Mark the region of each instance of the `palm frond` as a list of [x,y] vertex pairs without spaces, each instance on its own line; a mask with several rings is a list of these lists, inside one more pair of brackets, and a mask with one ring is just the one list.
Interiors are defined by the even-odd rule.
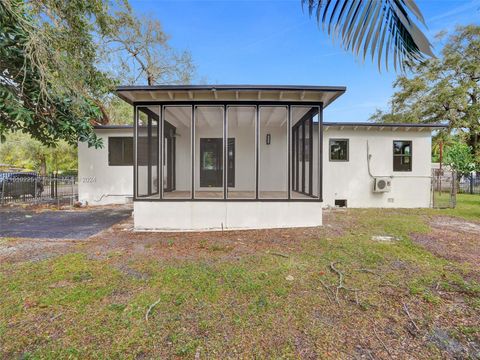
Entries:
[[365,59],[369,50],[373,61],[377,60],[379,71],[382,67],[382,57],[387,70],[392,59],[395,70],[399,67],[404,70],[407,63],[422,61],[428,56],[434,56],[429,41],[413,20],[425,25],[425,22],[420,10],[413,0],[302,0],[302,6],[307,5],[311,17],[315,13],[316,21],[322,24],[322,29],[335,39],[339,37],[344,47],[356,55]]

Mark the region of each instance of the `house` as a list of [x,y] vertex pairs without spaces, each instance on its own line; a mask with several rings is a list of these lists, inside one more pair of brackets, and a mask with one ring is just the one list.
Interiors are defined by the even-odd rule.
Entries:
[[408,208],[429,207],[431,194],[431,132],[442,125],[352,123],[323,122],[323,110],[346,91],[345,87],[303,86],[198,86],[126,86],[117,88],[119,97],[134,106],[134,126],[99,126],[94,130],[104,141],[104,149],[90,149],[84,143],[79,143],[79,200],[91,204],[123,203],[132,199],[134,203],[134,224],[136,229],[174,230],[229,229],[317,226],[322,225],[322,207],[331,206],[366,207],[401,207]]

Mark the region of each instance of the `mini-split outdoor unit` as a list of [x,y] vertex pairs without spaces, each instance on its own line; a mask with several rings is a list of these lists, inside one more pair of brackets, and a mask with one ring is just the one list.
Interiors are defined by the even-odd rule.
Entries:
[[374,179],[374,183],[373,192],[378,192],[376,193],[385,192],[389,192],[391,189],[391,178],[387,177],[375,177]]

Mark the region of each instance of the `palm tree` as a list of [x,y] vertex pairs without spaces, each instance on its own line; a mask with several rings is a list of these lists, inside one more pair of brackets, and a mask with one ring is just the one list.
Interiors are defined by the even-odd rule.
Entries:
[[426,56],[433,56],[430,42],[414,22],[413,17],[425,26],[425,21],[420,10],[413,0],[302,0],[302,6],[308,3],[308,9],[311,17],[315,12],[317,22],[322,24],[322,29],[335,39],[339,37],[343,46],[348,50],[359,56],[363,53],[363,61],[369,51],[373,62],[376,55],[379,70],[381,70],[383,57],[388,72],[388,60],[392,57],[395,70],[399,67],[403,70],[412,63],[424,60]]

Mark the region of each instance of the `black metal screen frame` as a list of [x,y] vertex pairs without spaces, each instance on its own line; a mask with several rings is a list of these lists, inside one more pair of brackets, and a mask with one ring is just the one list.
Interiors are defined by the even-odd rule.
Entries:
[[[148,105],[140,105],[134,107],[134,184],[134,200],[139,200],[148,198],[153,196],[158,195],[158,198],[150,199],[148,200],[160,200],[161,196],[161,192],[160,185],[164,183],[161,180],[161,171],[160,160],[163,153],[161,150],[161,146],[163,146],[163,140],[160,139],[161,129],[160,131],[162,114],[161,106],[159,106],[159,114],[156,114],[147,108],[158,104],[150,104]],[[148,116],[147,129],[147,177],[148,181],[147,188],[147,194],[143,195],[138,194],[138,135],[138,118],[139,109],[148,109],[148,111],[142,111]],[[158,143],[156,152],[157,180],[157,190],[152,193],[152,166],[154,166],[152,159],[151,147],[152,145],[152,118],[156,121],[157,125],[156,130],[156,135]]]
[[[134,167],[133,171],[134,179],[134,201],[155,201],[178,202],[193,201],[214,202],[218,201],[241,202],[302,202],[323,201],[323,138],[323,103],[297,101],[282,102],[268,101],[228,101],[169,101],[165,102],[133,102],[134,134]],[[237,106],[242,105],[255,107],[256,116],[255,143],[256,147],[255,152],[256,167],[255,176],[255,198],[243,198],[239,199],[227,197],[227,192],[224,185],[224,195],[222,199],[195,198],[195,146],[191,146],[191,198],[176,199],[163,197],[163,181],[161,161],[163,160],[163,148],[164,144],[163,133],[163,106],[176,106],[191,106],[192,113],[191,118],[192,123],[191,130],[191,143],[195,143],[196,106],[202,105],[223,106],[223,149],[224,155],[223,159],[225,163],[228,143],[225,138],[227,115],[226,106]],[[288,198],[281,199],[267,198],[259,198],[259,134],[260,128],[259,109],[263,106],[287,106],[288,125],[287,138],[287,151],[288,167],[287,171],[288,181]],[[318,166],[318,181],[319,197],[291,199],[292,154],[290,147],[292,142],[291,135],[291,110],[292,106],[310,106],[318,109],[319,127]],[[158,162],[157,169],[159,182],[158,186],[159,192],[147,196],[161,195],[157,198],[150,198],[146,196],[138,196],[137,190],[138,178],[137,148],[138,134],[138,108],[148,106],[158,106],[160,112],[157,129],[157,137],[159,141],[157,158]],[[313,136],[310,137],[310,155],[313,160]],[[313,177],[313,161],[309,161],[311,165],[310,177]],[[313,131],[313,119],[309,129],[311,135]],[[314,184],[310,180],[311,188]],[[224,172],[227,168],[224,163]],[[226,178],[224,173],[224,182]]]

